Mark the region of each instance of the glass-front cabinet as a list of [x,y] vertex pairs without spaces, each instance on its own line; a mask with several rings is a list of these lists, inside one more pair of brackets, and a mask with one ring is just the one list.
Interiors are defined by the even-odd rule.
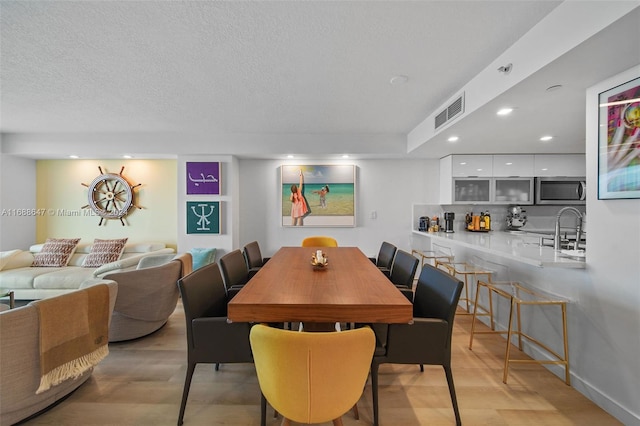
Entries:
[[455,204],[514,204],[529,205],[533,204],[534,196],[534,178],[453,178],[453,198],[452,202]]
[[492,178],[453,178],[453,203],[472,204],[483,204],[490,203],[492,198]]
[[493,203],[498,204],[515,204],[532,205],[534,201],[534,178],[493,178],[494,192]]

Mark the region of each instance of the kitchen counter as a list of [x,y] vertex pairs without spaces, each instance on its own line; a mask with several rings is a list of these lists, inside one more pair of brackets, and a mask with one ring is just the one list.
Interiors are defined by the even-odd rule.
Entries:
[[585,257],[571,256],[555,250],[553,248],[539,245],[540,235],[525,233],[513,233],[502,231],[476,232],[462,231],[451,233],[438,232],[434,233],[413,230],[413,234],[431,238],[437,243],[448,242],[452,245],[457,245],[527,264],[539,267],[555,267],[581,269],[585,269]]

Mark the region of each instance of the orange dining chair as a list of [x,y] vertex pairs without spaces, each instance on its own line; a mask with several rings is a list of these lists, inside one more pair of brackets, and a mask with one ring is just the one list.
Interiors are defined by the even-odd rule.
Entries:
[[307,237],[303,239],[302,243],[302,247],[339,247],[336,239],[332,237],[326,236],[310,236],[312,237]]

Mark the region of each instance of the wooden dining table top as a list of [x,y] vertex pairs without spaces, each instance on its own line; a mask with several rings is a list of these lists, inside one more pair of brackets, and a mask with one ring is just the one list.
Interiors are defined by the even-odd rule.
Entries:
[[[408,323],[412,321],[412,304],[390,281],[361,250],[355,247],[282,247],[236,295],[228,304],[228,317],[231,321],[244,322],[313,322],[318,323],[341,322],[391,323]],[[311,262],[315,250],[322,250],[328,261],[327,266],[321,269],[314,268]]]

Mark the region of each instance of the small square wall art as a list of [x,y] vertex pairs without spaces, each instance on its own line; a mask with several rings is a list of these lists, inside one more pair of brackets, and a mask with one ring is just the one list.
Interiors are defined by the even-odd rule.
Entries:
[[187,194],[220,194],[220,162],[186,162],[187,180]]
[[194,201],[192,202],[187,202],[187,209],[186,213],[187,223],[187,234],[220,234],[220,202],[216,201]]

